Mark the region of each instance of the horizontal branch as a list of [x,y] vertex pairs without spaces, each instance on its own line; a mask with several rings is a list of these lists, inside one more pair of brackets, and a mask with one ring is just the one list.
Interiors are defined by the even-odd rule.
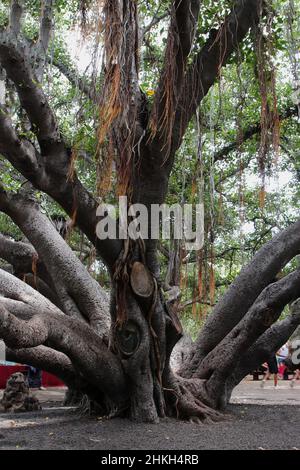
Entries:
[[183,311],[188,307],[196,303],[198,304],[211,306],[211,302],[207,300],[206,302],[202,297],[198,296],[197,297],[186,301],[179,304],[178,308],[178,312],[182,312]]
[[[69,357],[74,367],[81,372],[89,383],[93,384],[117,405],[124,405],[124,396],[127,401],[126,383],[121,363],[88,325],[76,319],[65,316],[38,293],[14,277],[0,270],[0,336],[9,348],[14,349],[32,348],[42,345],[48,345]],[[31,310],[31,319],[24,321],[14,314],[23,310]],[[12,290],[12,286],[17,286],[17,293]],[[35,303],[39,299],[38,307]],[[5,291],[5,297],[1,294]]]
[[79,372],[75,370],[69,358],[64,354],[45,346],[37,346],[39,347],[24,349],[14,349],[6,348],[6,359],[9,361],[33,366],[56,376],[64,382],[68,387],[77,389],[85,386]]
[[[236,140],[229,144],[225,146],[214,154],[213,158],[215,162],[219,161],[224,159],[228,154],[237,149],[246,141],[250,139],[254,136],[261,133],[261,123],[259,122],[253,125],[252,125],[243,131]],[[283,121],[287,119],[298,115],[298,106],[288,107],[286,110],[279,114],[279,122]]]

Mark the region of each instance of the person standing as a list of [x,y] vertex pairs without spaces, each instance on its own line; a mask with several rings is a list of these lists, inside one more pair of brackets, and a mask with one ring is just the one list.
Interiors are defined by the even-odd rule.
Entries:
[[29,388],[37,389],[41,390],[45,390],[45,389],[42,385],[42,371],[39,369],[35,368],[31,366],[28,366],[28,376],[27,374]]
[[285,361],[288,357],[289,355],[289,347],[287,343],[281,347],[277,353],[277,357],[279,372],[280,376],[285,380],[288,380],[288,375],[287,373],[288,369],[285,363]]
[[268,369],[264,376],[264,377],[261,383],[261,387],[263,388],[267,379],[268,381],[272,374],[273,375],[274,383],[274,387],[276,390],[278,383],[278,366],[277,361],[275,353],[267,362],[267,365]]
[[294,375],[290,383],[290,386],[293,387],[294,387],[296,380],[300,380],[300,369],[296,369],[294,372]]

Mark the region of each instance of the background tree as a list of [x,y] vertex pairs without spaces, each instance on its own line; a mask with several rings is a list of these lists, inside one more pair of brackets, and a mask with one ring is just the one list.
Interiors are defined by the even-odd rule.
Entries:
[[[61,377],[71,389],[86,395],[102,414],[125,414],[136,420],[155,421],[164,415],[204,420],[219,419],[235,385],[283,344],[300,323],[299,303],[295,301],[288,316],[286,307],[299,297],[299,270],[295,259],[300,249],[298,138],[299,114],[298,24],[299,2],[173,0],[168,2],[121,0],[69,2],[15,0],[1,3],[0,64],[0,163],[1,173],[0,204],[1,216],[0,257],[4,261],[0,273],[0,335],[5,341],[9,358],[41,367]],[[100,200],[114,204],[118,195],[127,195],[131,203],[154,204],[203,201],[205,206],[205,244],[200,252],[186,253],[181,243],[150,240],[99,240],[96,235],[96,210]],[[179,316],[195,335],[196,326],[202,327],[182,367],[175,374],[170,365],[171,352],[183,333]],[[78,57],[88,62],[85,74],[83,64],[74,64],[74,40],[79,36],[83,42]]]

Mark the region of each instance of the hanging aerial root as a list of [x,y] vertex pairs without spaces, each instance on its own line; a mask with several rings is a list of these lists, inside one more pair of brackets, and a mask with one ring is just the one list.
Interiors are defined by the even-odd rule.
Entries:
[[163,140],[165,155],[165,161],[168,158],[171,148],[176,106],[177,101],[176,94],[176,85],[178,73],[177,66],[177,56],[179,49],[179,38],[175,10],[173,7],[171,18],[171,23],[165,55],[165,68],[163,74],[162,82],[164,83],[164,92],[163,96],[159,96],[155,101],[150,123],[151,139],[154,139],[157,133],[161,133]]
[[[257,76],[259,83],[259,87],[261,98],[261,133],[260,146],[258,154],[258,160],[261,182],[261,187],[259,193],[259,205],[262,210],[265,206],[266,192],[265,188],[266,170],[271,168],[272,163],[277,163],[280,139],[280,123],[276,90],[276,75],[274,63],[271,58],[274,56],[274,35],[272,31],[274,18],[274,13],[271,9],[267,9],[267,16],[266,29],[264,30],[260,24],[257,28],[256,33],[255,49],[257,60]],[[272,149],[276,157],[272,161],[271,154]]]
[[98,132],[99,145],[97,154],[106,142],[108,151],[102,161],[101,165],[108,168],[113,156],[117,156],[116,164],[118,177],[118,189],[119,195],[125,195],[130,191],[132,168],[132,160],[136,138],[136,131],[140,92],[138,78],[138,56],[137,51],[139,50],[137,8],[135,0],[122,1],[118,2],[114,0],[104,0],[103,11],[105,19],[104,26],[105,73],[100,106],[100,126]]

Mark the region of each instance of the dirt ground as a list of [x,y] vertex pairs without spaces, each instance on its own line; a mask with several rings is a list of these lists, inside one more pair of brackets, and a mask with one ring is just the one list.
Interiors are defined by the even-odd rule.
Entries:
[[78,449],[115,450],[140,449],[151,450],[252,449],[300,449],[300,385],[291,390],[287,384],[282,384],[276,392],[269,384],[263,391],[257,383],[244,383],[235,393],[228,411],[231,417],[223,422],[211,425],[197,425],[170,419],[163,420],[158,425],[138,424],[119,418],[108,420],[80,416],[75,410],[60,407],[63,390],[54,390],[47,392],[39,392],[43,405],[43,411],[38,413],[14,414],[0,414],[0,449]]

